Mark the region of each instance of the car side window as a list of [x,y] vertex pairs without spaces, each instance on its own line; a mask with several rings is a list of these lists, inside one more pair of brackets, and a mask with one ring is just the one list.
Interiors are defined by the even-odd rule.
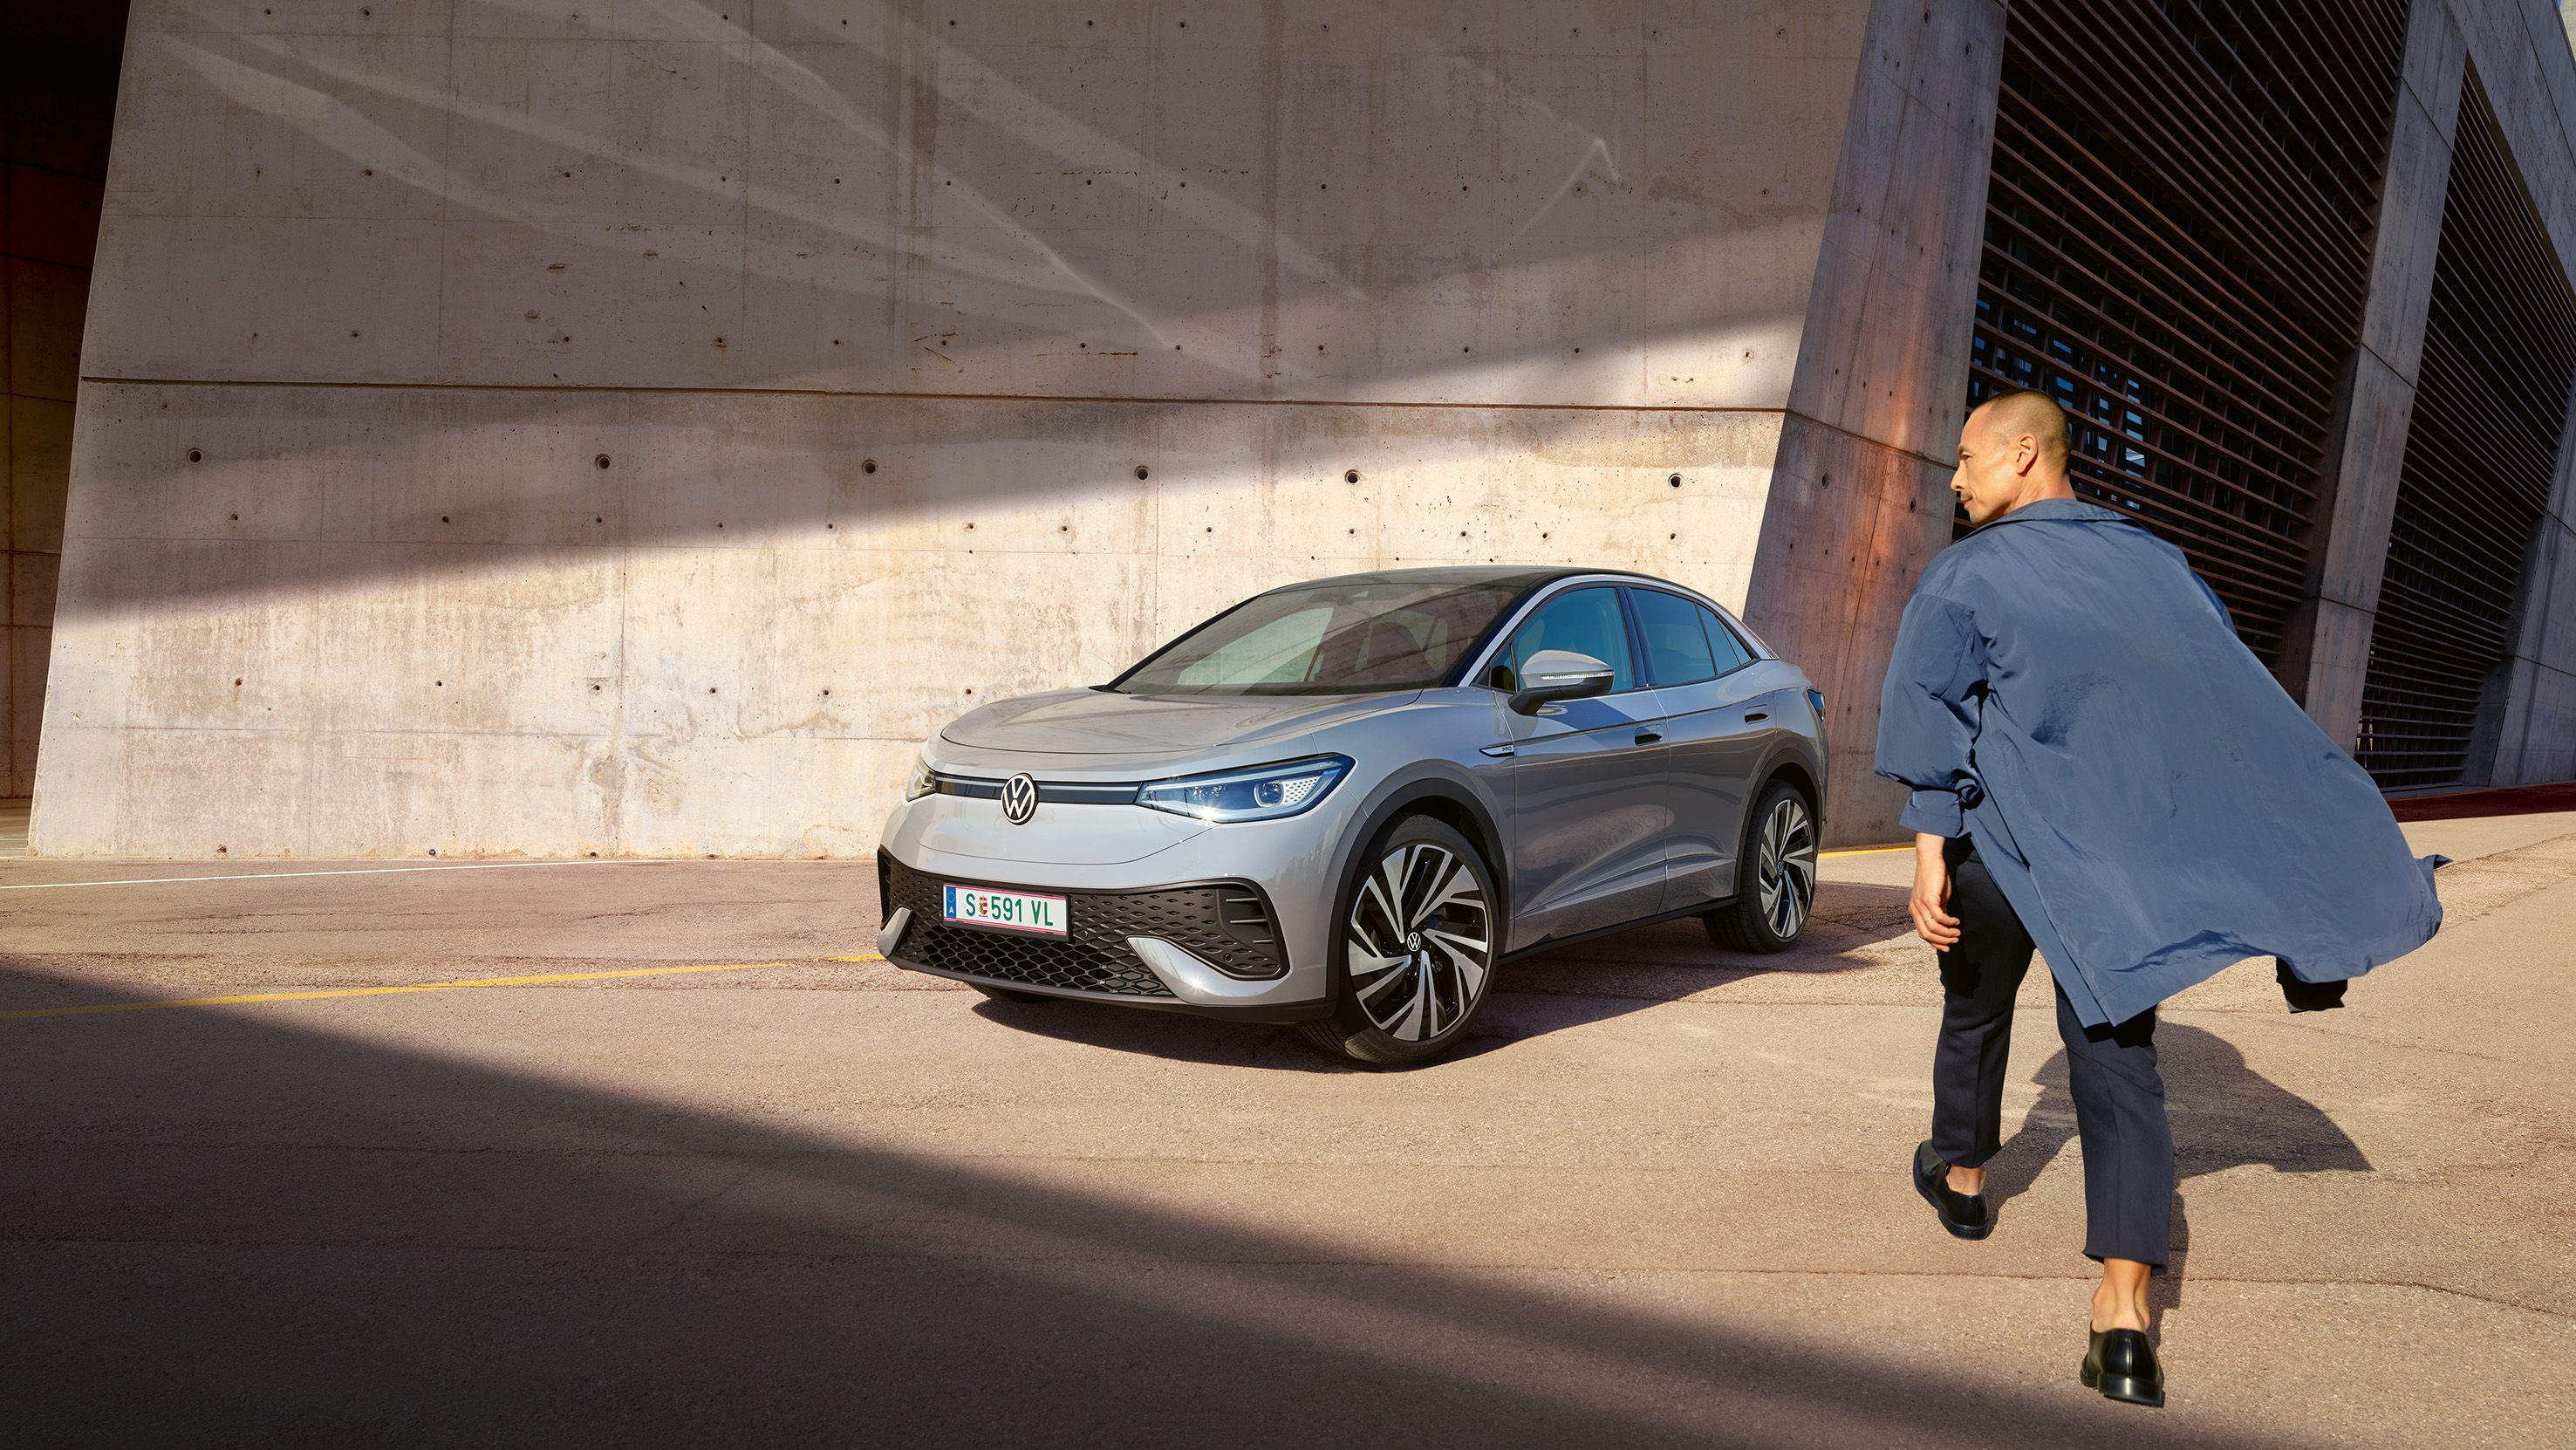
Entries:
[[1695,605],[1702,618],[1706,634],[1714,652],[1717,672],[1722,675],[1750,662],[1754,657],[1741,639],[1717,613]]
[[1624,618],[1615,587],[1599,586],[1572,590],[1546,601],[1517,629],[1487,682],[1502,690],[1516,690],[1527,660],[1544,649],[1569,650],[1599,658],[1613,670],[1612,694],[1629,690],[1637,684]]
[[1648,677],[1658,686],[1678,686],[1708,681],[1719,673],[1708,630],[1704,627],[1699,606],[1682,597],[1652,589],[1631,589],[1630,597],[1644,642]]

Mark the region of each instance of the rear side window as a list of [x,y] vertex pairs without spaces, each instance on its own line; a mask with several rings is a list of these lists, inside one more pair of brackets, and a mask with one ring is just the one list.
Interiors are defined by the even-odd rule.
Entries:
[[1753,660],[1753,654],[1715,611],[1693,605],[1703,620],[1706,635],[1715,653],[1717,673],[1727,673]]
[[1644,644],[1647,669],[1651,681],[1658,686],[1677,686],[1707,681],[1720,673],[1708,632],[1702,621],[1703,610],[1694,602],[1658,590],[1638,589],[1630,592]]
[[1615,587],[1600,586],[1575,589],[1544,602],[1516,631],[1490,683],[1505,690],[1517,689],[1528,658],[1545,649],[1569,650],[1597,658],[1610,665],[1614,674],[1612,694],[1629,690],[1637,684],[1626,629]]

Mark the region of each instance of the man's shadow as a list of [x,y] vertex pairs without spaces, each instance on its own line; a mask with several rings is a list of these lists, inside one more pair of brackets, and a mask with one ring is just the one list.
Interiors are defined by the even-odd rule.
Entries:
[[[2284,1173],[2367,1172],[2373,1167],[2359,1148],[2320,1108],[2252,1071],[2232,1043],[2201,1028],[2163,1021],[2155,1034],[2159,1070],[2167,1085],[2174,1136],[2177,1181],[2248,1164],[2264,1164]],[[2042,1093],[2022,1125],[1987,1164],[1986,1194],[1996,1207],[2025,1191],[2076,1135],[2076,1116],[2068,1085],[2067,1058],[2062,1046],[2037,1074]],[[2190,1233],[2184,1197],[2176,1192],[2167,1270],[2150,1283],[2151,1312],[2157,1317],[2181,1304]]]

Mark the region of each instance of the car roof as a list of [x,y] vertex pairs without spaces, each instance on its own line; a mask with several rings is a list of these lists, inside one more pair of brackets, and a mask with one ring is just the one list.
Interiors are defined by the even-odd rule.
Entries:
[[1493,585],[1528,590],[1567,578],[1609,576],[1668,586],[1671,582],[1624,569],[1562,566],[1496,565],[1437,566],[1382,570],[1302,581],[1279,589],[1300,589],[1328,585],[1358,585],[1388,583],[1451,584],[1461,586]]

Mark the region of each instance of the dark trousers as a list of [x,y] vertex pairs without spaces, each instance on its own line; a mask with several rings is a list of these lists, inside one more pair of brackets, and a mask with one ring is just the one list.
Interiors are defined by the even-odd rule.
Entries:
[[[2086,1255],[2140,1261],[2161,1269],[2166,1263],[2175,1172],[2173,1146],[2153,1039],[2156,1017],[2152,1009],[2120,1024],[2088,1028],[2079,1021],[2061,987],[2055,1000],[2084,1165],[2088,1224]],[[2001,1106],[2016,996],[2034,954],[2034,942],[1964,836],[1946,851],[1952,878],[1950,913],[1960,921],[1960,942],[1939,954],[1945,1004],[1934,1063],[1933,1147],[1947,1163],[1979,1168],[1999,1149]]]

